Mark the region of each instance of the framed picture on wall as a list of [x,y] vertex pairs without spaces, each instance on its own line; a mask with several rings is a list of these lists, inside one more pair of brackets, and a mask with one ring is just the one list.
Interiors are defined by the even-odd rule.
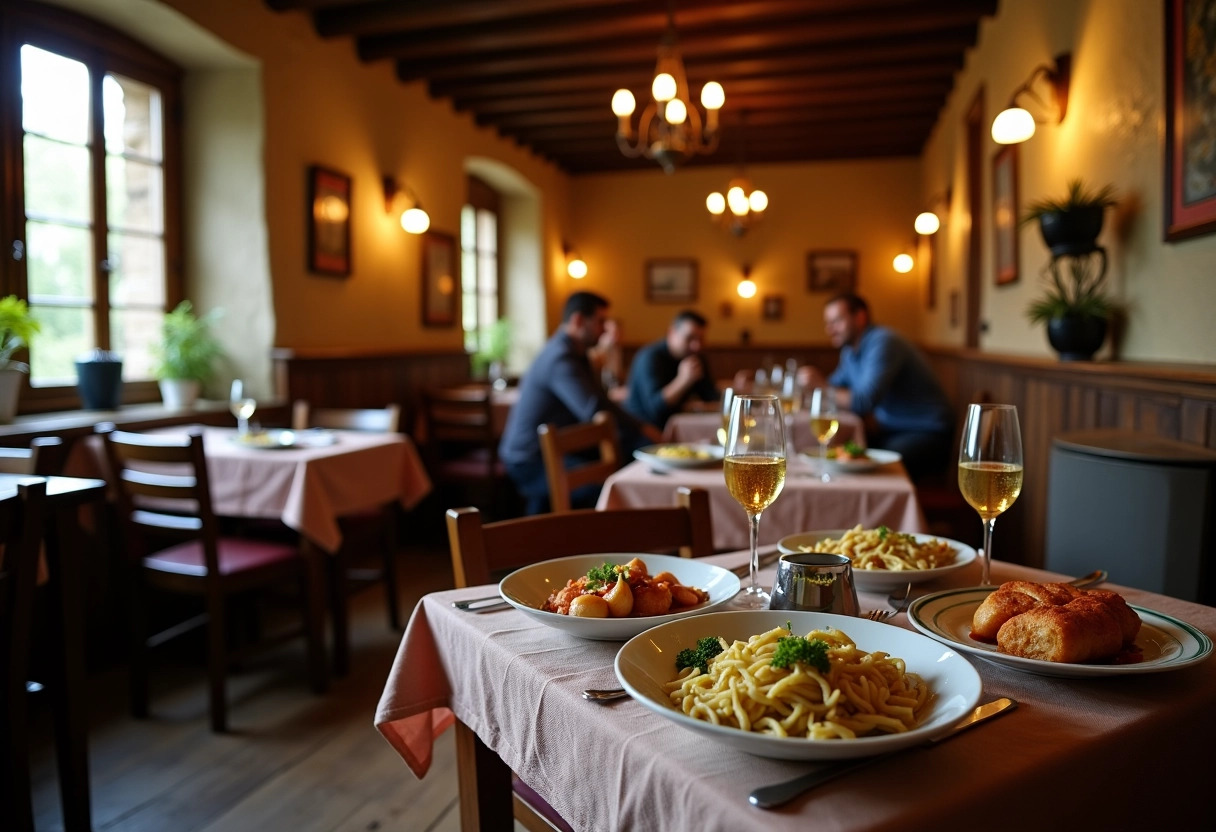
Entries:
[[344,174],[318,166],[308,168],[308,267],[311,272],[332,276],[349,276],[351,269],[351,178]]
[[1018,248],[1018,196],[1017,179],[1018,163],[1017,144],[1005,146],[993,156],[993,217],[996,284],[1003,285],[1015,282],[1019,277]]
[[1216,134],[1211,118],[1216,109],[1216,22],[1216,0],[1165,0],[1166,126],[1164,187],[1164,239],[1171,241],[1216,231],[1216,159],[1211,150]]
[[779,321],[783,319],[784,315],[784,298],[780,295],[768,295],[763,298],[762,303],[762,319],[769,321]]
[[460,299],[459,290],[459,262],[456,256],[455,240],[452,235],[437,231],[428,231],[422,237],[421,244],[422,324],[428,327],[450,327],[457,323]]
[[814,292],[824,292],[835,293],[856,291],[858,256],[856,251],[848,250],[813,250],[807,254],[807,268],[808,290]]
[[693,259],[655,259],[647,261],[645,269],[645,287],[647,300],[654,303],[689,303],[697,300],[697,286],[698,270],[697,261]]

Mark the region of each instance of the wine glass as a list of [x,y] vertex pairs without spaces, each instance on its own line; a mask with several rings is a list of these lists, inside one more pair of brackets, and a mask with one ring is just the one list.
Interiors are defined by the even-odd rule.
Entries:
[[723,392],[721,414],[721,426],[717,430],[717,437],[719,444],[725,447],[727,442],[727,438],[732,406],[734,398],[734,389],[727,387]]
[[230,411],[238,420],[238,436],[247,437],[249,433],[249,420],[256,409],[256,400],[250,396],[246,395],[245,385],[241,379],[234,379],[230,391]]
[[990,570],[992,535],[996,517],[1008,509],[1019,496],[1023,482],[1023,454],[1016,406],[1001,404],[969,404],[966,416],[959,457],[959,487],[964,498],[978,512],[983,523],[983,547],[981,563],[981,586],[990,586]]
[[750,561],[750,584],[734,605],[748,609],[762,609],[767,607],[770,595],[758,583],[758,532],[761,513],[781,494],[786,474],[786,454],[784,432],[784,417],[777,395],[760,396],[735,396],[728,425],[724,461],[724,474],[727,488],[732,497],[741,504],[749,519]]
[[819,445],[821,472],[821,480],[826,483],[831,480],[827,460],[827,453],[829,444],[839,430],[839,420],[834,389],[830,387],[816,387],[811,391],[809,405],[810,427]]

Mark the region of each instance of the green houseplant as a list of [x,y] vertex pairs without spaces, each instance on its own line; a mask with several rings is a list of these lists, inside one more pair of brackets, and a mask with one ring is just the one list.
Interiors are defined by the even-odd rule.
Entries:
[[216,309],[202,317],[196,316],[190,301],[182,301],[174,310],[166,314],[162,322],[161,341],[153,347],[157,362],[153,373],[158,380],[165,405],[173,410],[191,406],[197,398],[201,385],[211,377],[215,361],[222,353],[221,345],[211,330],[211,323],[218,314]]
[[34,335],[40,332],[40,324],[30,311],[26,301],[12,295],[0,299],[0,423],[10,423],[16,413],[23,377],[30,369],[24,362],[13,361],[12,356],[17,350],[29,345]]
[[479,347],[471,357],[474,375],[488,374],[493,382],[502,378],[503,368],[510,352],[512,336],[510,320],[504,318],[500,318],[492,324],[480,330],[478,340]]
[[1069,181],[1067,193],[1062,199],[1045,198],[1031,203],[1026,207],[1021,220],[1022,225],[1037,221],[1044,241],[1054,257],[1086,254],[1097,249],[1096,241],[1102,229],[1105,209],[1117,203],[1116,191],[1112,185],[1107,185],[1097,190],[1090,190],[1081,178]]

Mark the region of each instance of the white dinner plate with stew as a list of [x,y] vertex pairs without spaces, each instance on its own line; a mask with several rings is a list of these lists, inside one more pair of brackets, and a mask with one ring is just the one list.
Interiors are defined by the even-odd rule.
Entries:
[[[740,590],[740,579],[728,569],[696,559],[644,553],[605,553],[558,558],[522,567],[501,580],[499,591],[505,601],[540,623],[582,638],[623,641],[659,624],[705,613],[730,601]],[[589,570],[605,563],[626,564],[635,557],[642,559],[651,577],[667,570],[682,584],[704,590],[709,594],[708,600],[699,605],[663,615],[619,618],[585,618],[546,611],[542,609],[551,593],[564,587],[568,581],[587,574]]]
[[[854,585],[857,589],[865,591],[888,592],[911,583],[920,584],[942,577],[972,564],[977,559],[977,552],[973,547],[958,541],[938,536],[918,533],[911,533],[917,542],[940,540],[949,545],[954,551],[953,563],[930,569],[889,570],[853,568]],[[821,540],[842,538],[849,530],[825,530],[799,533],[784,537],[778,543],[778,549],[783,553],[800,553],[804,551],[801,547],[811,548]]]
[[[862,473],[872,471],[901,460],[901,454],[895,451],[875,448],[867,449],[864,457],[853,459],[838,459],[833,455],[835,448],[829,448],[826,465],[830,473]],[[818,465],[824,461],[820,459],[818,448],[801,451],[802,455]]]
[[653,468],[670,469],[702,468],[720,464],[723,458],[723,448],[717,444],[699,443],[666,443],[643,447],[634,451],[634,458]]
[[[976,670],[963,656],[918,633],[867,619],[813,612],[760,610],[717,612],[662,624],[627,642],[618,653],[614,667],[620,683],[636,701],[680,727],[739,750],[764,757],[798,760],[835,760],[876,755],[910,747],[944,734],[977,706],[983,686]],[[843,739],[818,740],[760,734],[689,717],[670,698],[663,686],[678,676],[675,659],[680,650],[695,647],[698,639],[714,636],[743,641],[777,627],[786,628],[787,621],[795,634],[804,635],[815,629],[838,629],[850,637],[861,651],[882,651],[905,661],[907,671],[920,675],[933,696],[917,726],[905,732]]]
[[232,436],[233,443],[239,446],[254,449],[277,450],[293,448],[301,444],[297,431],[282,429],[271,429],[243,435],[238,433]]
[[972,639],[970,635],[973,613],[995,588],[989,587],[973,587],[942,591],[915,600],[908,612],[911,623],[923,633],[947,645],[990,662],[1031,674],[1072,678],[1120,676],[1172,671],[1190,666],[1207,658],[1213,649],[1212,639],[1191,625],[1165,614],[1130,604],[1143,623],[1134,643],[1141,650],[1141,661],[1124,664],[1086,664],[1051,662],[1009,655],[999,652],[996,645]]

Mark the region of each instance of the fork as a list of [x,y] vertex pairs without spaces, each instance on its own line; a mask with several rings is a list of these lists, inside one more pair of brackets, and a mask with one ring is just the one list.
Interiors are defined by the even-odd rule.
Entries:
[[911,603],[911,581],[902,588],[894,591],[888,596],[887,601],[888,605],[892,608],[891,616],[901,612],[905,612]]
[[896,615],[897,611],[893,609],[889,610],[883,609],[874,609],[862,613],[861,617],[868,619],[872,621],[881,622],[886,621]]

